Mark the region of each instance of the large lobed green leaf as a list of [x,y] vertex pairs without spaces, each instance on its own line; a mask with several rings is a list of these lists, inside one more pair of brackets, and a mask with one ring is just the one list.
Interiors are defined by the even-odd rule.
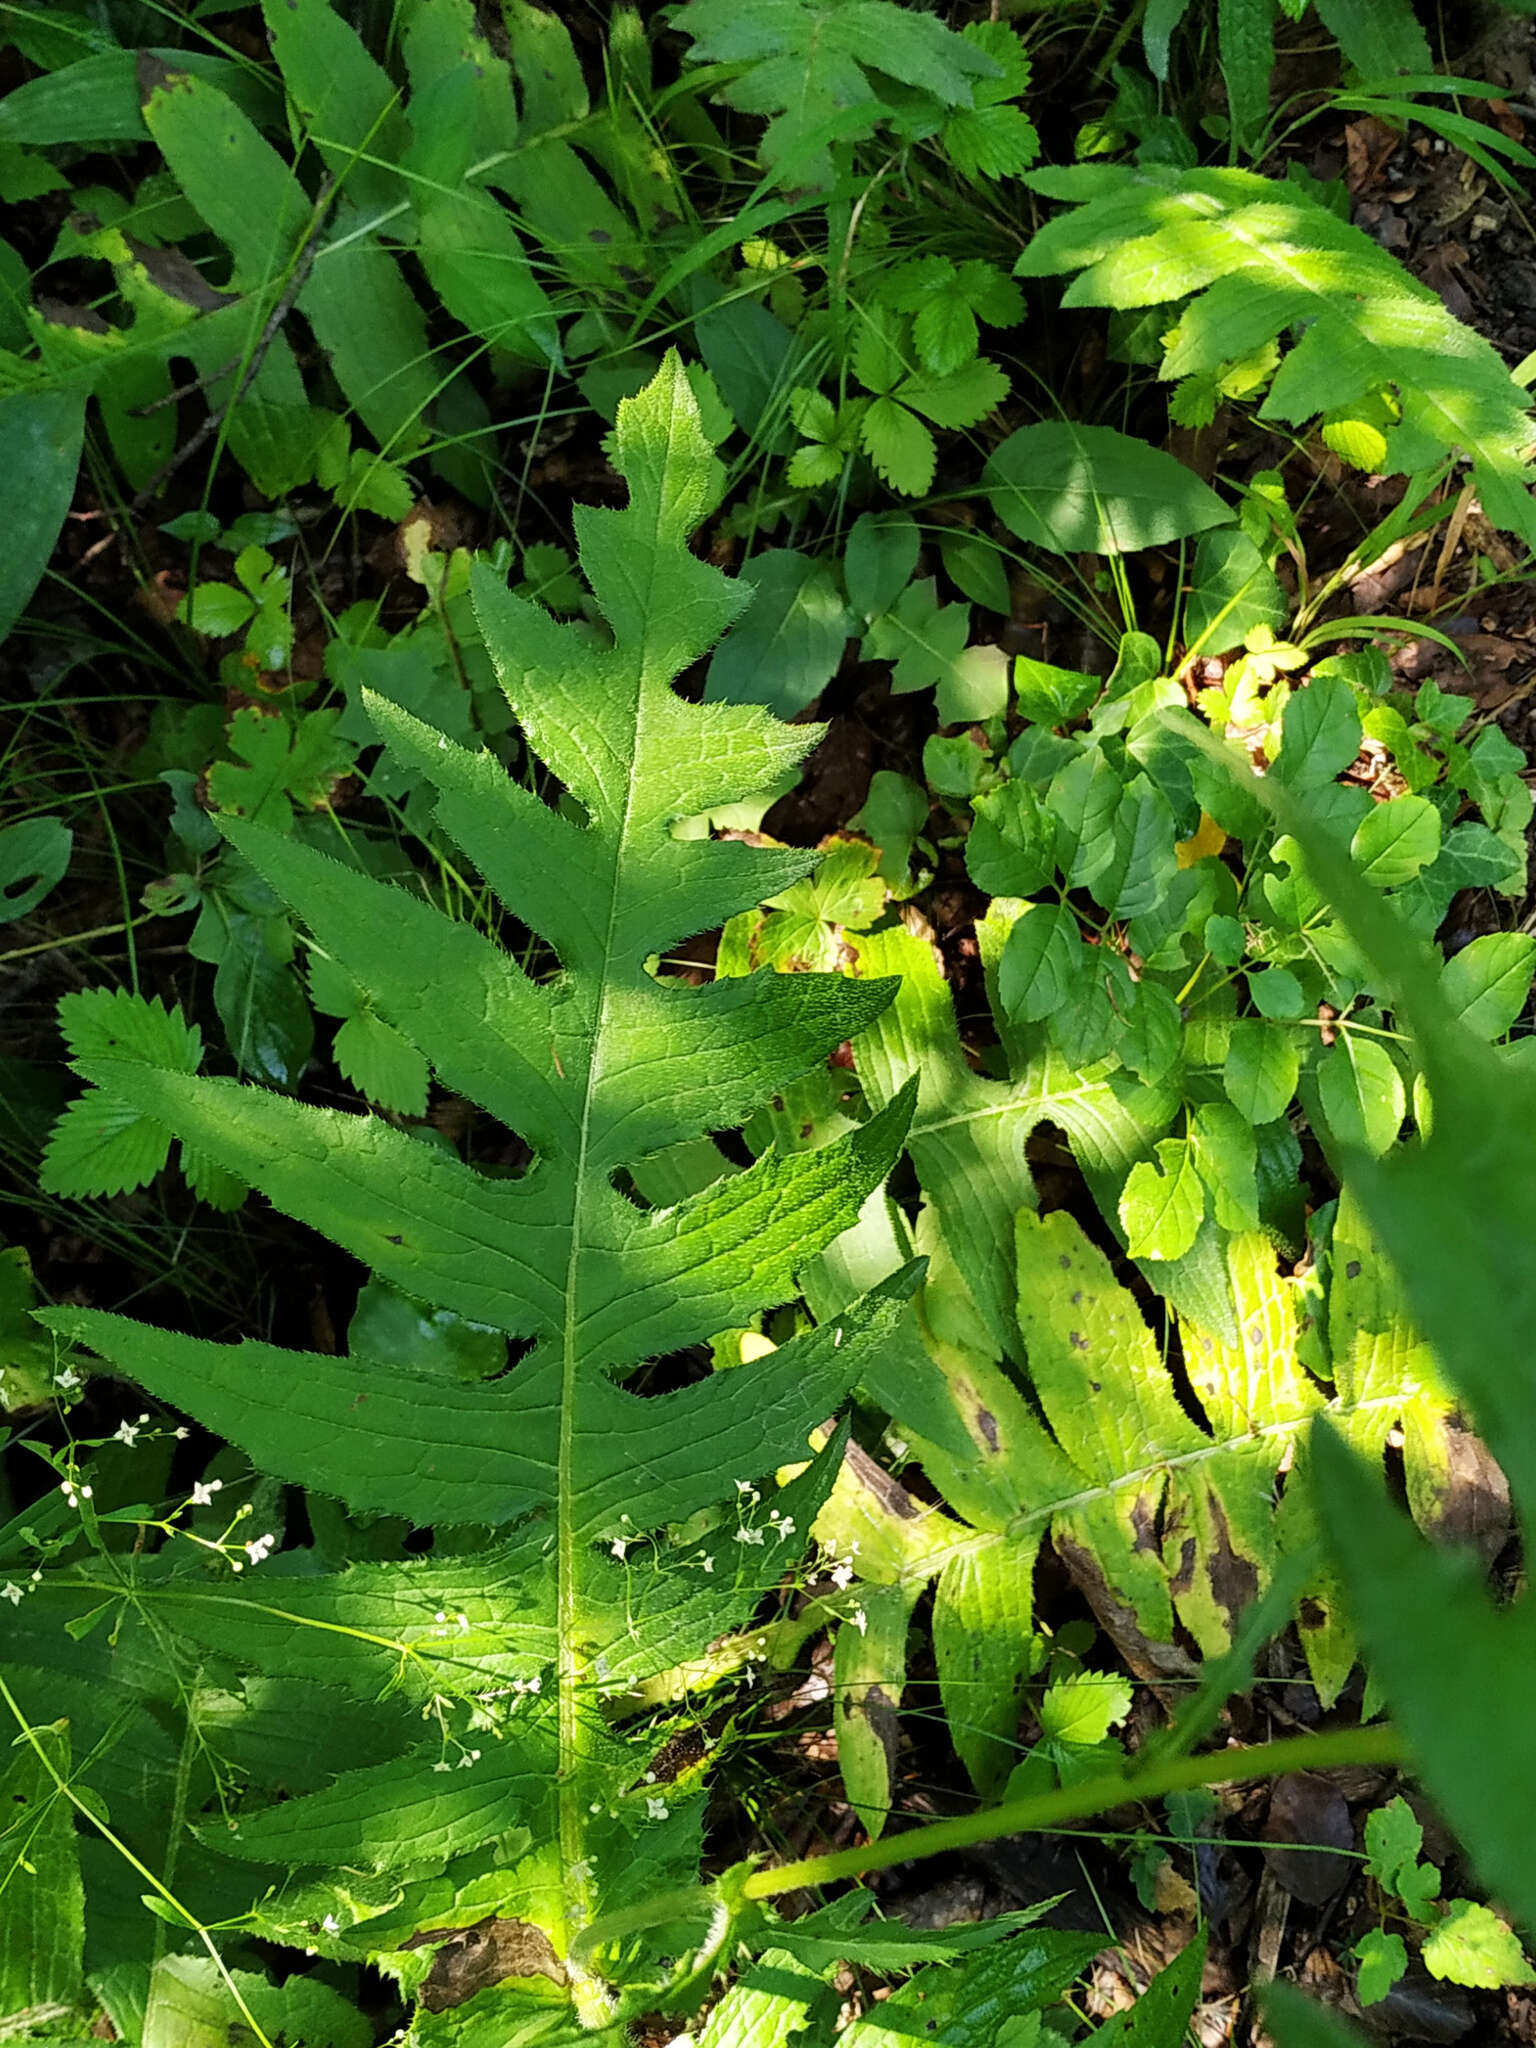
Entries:
[[1074,207],[1039,230],[1018,262],[1017,274],[1035,277],[1076,273],[1064,302],[1129,310],[1187,301],[1169,339],[1161,373],[1167,379],[1215,380],[1227,365],[1294,335],[1261,407],[1261,417],[1299,424],[1323,414],[1347,418],[1349,408],[1395,390],[1402,423],[1386,435],[1386,470],[1425,470],[1453,453],[1469,456],[1484,508],[1491,520],[1536,545],[1536,524],[1525,454],[1532,438],[1528,398],[1489,344],[1448,312],[1440,299],[1362,231],[1339,219],[1296,187],[1236,169],[1182,170],[1171,166],[1086,164],[1033,174],[1029,183]]
[[[768,1473],[797,1457],[898,1323],[906,1288],[899,1279],[760,1360],[650,1399],[622,1384],[648,1360],[707,1342],[795,1296],[797,1272],[852,1222],[902,1145],[910,1094],[819,1152],[772,1153],[672,1207],[646,1207],[633,1193],[654,1154],[732,1126],[874,1019],[891,985],[765,974],[694,989],[654,970],[669,947],[803,876],[816,857],[674,836],[674,825],[771,783],[815,737],[754,707],[686,703],[671,686],[737,615],[743,593],[687,547],[721,487],[686,376],[674,359],[621,411],[612,449],[630,490],[626,508],[576,513],[583,568],[612,630],[604,648],[480,575],[475,605],[498,675],[531,747],[568,794],[558,812],[513,782],[491,754],[471,754],[380,698],[369,702],[382,737],[437,785],[439,820],[518,922],[542,935],[559,964],[535,978],[499,945],[406,893],[250,822],[228,821],[229,836],[390,1024],[456,1089],[517,1130],[534,1155],[518,1177],[491,1178],[379,1117],[322,1111],[267,1091],[115,1057],[79,1061],[87,1078],[348,1249],[405,1293],[530,1345],[499,1377],[463,1385],[361,1351],[346,1357],[207,1343],[83,1309],[51,1311],[49,1320],[285,1477],[424,1524],[516,1524],[505,1566],[435,1558],[428,1579],[403,1566],[200,1600],[172,1595],[157,1611],[238,1655],[314,1672],[326,1642],[334,1680],[376,1690],[385,1659],[427,1674],[430,1700],[477,1697],[451,1777],[440,1742],[213,1832],[230,1853],[327,1869],[440,1871],[494,1837],[526,1845],[463,1893],[465,1923],[513,1903],[564,1952],[588,1919],[693,1874],[699,1801],[646,1792],[644,1768],[661,1737],[625,1738],[605,1726],[602,1700],[704,1652],[791,1562],[832,1478],[837,1450],[776,1497]],[[414,1923],[380,1924],[342,1887],[328,1894],[358,1923],[349,1954],[400,1949]],[[679,1550],[658,1533],[723,1500],[726,1508]],[[606,1993],[578,1974],[573,1993],[589,2021],[610,2010]],[[483,1701],[487,1655],[509,1681]]]

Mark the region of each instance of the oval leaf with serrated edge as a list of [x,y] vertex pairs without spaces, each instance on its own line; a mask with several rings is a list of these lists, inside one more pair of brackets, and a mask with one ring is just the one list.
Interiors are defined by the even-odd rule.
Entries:
[[1407,795],[1376,805],[1361,822],[1354,835],[1350,849],[1365,878],[1378,888],[1396,887],[1411,880],[1434,860],[1440,849],[1442,824],[1440,813],[1426,797]]
[[1113,429],[1067,421],[1049,421],[1019,429],[998,446],[986,464],[981,481],[996,515],[1021,539],[1059,554],[1123,554],[1173,541],[1225,522],[1231,515],[1217,495],[1171,455]]
[[1441,980],[1442,991],[1459,1020],[1480,1039],[1494,1041],[1511,1028],[1529,999],[1536,953],[1536,939],[1524,932],[1503,932],[1478,937],[1447,962]]
[[1282,745],[1273,772],[1292,789],[1306,789],[1330,783],[1356,760],[1363,732],[1353,691],[1343,677],[1318,675],[1290,697],[1282,718]]
[[1223,1085],[1230,1102],[1256,1126],[1271,1122],[1285,1113],[1295,1092],[1300,1065],[1297,1048],[1283,1029],[1256,1019],[1239,1019],[1232,1024],[1223,1069]]
[[1083,947],[1074,913],[1064,905],[1028,905],[1009,933],[1001,958],[998,975],[999,997],[1010,1017],[1022,1021],[1040,1021],[1069,1001],[1083,968]]
[[974,822],[965,847],[966,868],[976,885],[991,897],[1028,897],[1046,885],[1053,871],[1052,850],[1055,823],[1044,811],[1034,792],[1025,784],[1013,780],[977,797],[974,806]]
[[1402,1075],[1386,1047],[1377,1039],[1349,1030],[1324,1058],[1317,1071],[1318,1097],[1331,1134],[1340,1143],[1380,1156],[1394,1143],[1406,1114],[1407,1100]]

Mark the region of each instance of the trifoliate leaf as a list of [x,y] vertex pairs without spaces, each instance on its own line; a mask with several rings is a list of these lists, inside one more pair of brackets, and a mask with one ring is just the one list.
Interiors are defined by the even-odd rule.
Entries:
[[1008,376],[988,359],[978,358],[944,376],[921,373],[905,378],[894,395],[942,429],[962,429],[976,425],[999,405],[1010,389]]
[[166,1127],[116,1098],[105,1088],[92,1087],[66,1109],[55,1123],[43,1156],[39,1182],[46,1192],[71,1197],[117,1195],[146,1185],[167,1162],[172,1134]]
[[73,1060],[122,1058],[142,1061],[176,1072],[195,1073],[203,1056],[200,1030],[185,1020],[179,1006],[168,1009],[159,998],[146,999],[122,990],[99,989],[72,993],[60,999],[58,1011],[59,1024]]
[[939,605],[933,577],[908,586],[893,608],[875,621],[861,646],[864,659],[893,661],[892,689],[899,694],[932,687],[942,681],[952,681],[957,691],[964,686],[954,673],[969,640],[970,614],[967,605]]

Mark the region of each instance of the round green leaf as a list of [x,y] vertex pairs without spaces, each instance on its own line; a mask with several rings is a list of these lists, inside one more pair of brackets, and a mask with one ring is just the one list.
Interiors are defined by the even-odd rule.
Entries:
[[1468,1029],[1488,1042],[1498,1038],[1511,1028],[1525,1006],[1531,987],[1536,956],[1536,937],[1518,931],[1485,935],[1472,941],[1446,964],[1442,978],[1442,990],[1448,1003]]
[[1408,795],[1376,805],[1364,818],[1353,836],[1351,851],[1365,878],[1378,888],[1390,888],[1410,881],[1435,858],[1440,850],[1442,822],[1439,811],[1425,797]]
[[1299,1071],[1299,1056],[1288,1034],[1277,1026],[1255,1019],[1238,1019],[1231,1026],[1222,1079],[1227,1098],[1254,1126],[1272,1122],[1285,1113],[1294,1097]]
[[1325,1056],[1317,1069],[1318,1098],[1330,1132],[1339,1143],[1380,1156],[1395,1142],[1407,1110],[1407,1098],[1402,1074],[1382,1041],[1348,1030]]
[[1229,509],[1201,480],[1169,454],[1111,428],[1051,420],[1020,429],[999,445],[984,468],[982,482],[996,515],[1020,538],[1057,554],[1122,554],[1180,539],[1229,520]]

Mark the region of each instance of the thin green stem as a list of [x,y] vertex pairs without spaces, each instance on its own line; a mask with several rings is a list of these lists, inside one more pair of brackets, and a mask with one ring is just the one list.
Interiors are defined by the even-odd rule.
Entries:
[[1071,1820],[1087,1818],[1121,1804],[1159,1798],[1176,1791],[1350,1764],[1395,1763],[1403,1759],[1404,1747],[1396,1729],[1383,1725],[1285,1739],[1267,1744],[1185,1758],[1006,1803],[973,1814],[931,1824],[870,1844],[752,1873],[743,1884],[744,1897],[763,1900],[801,1888],[829,1883]]
[[751,1872],[734,1885],[673,1891],[626,1911],[603,1917],[577,1938],[572,1954],[586,1956],[602,1945],[671,1921],[702,1917],[715,1910],[725,1889],[741,1900],[765,1900],[804,1888],[813,1888],[1017,1834],[1047,1829],[1121,1806],[1163,1797],[1173,1792],[1352,1764],[1395,1764],[1404,1760],[1405,1746],[1395,1728],[1381,1725],[1346,1729],[1166,1761],[919,1827],[875,1843]]
[[146,923],[156,920],[160,913],[146,913],[133,919],[77,932],[70,932],[46,941],[0,953],[0,965],[49,951],[84,943],[103,937],[120,935]]

